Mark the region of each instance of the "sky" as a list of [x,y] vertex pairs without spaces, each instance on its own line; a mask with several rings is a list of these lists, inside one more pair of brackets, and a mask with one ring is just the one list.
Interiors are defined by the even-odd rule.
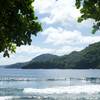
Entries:
[[89,44],[97,42],[100,40],[100,34],[99,30],[95,35],[91,34],[93,20],[91,20],[83,21],[82,23],[78,23],[77,20],[77,18],[81,15],[79,11],[75,7],[75,0],[36,0],[35,1],[32,5],[34,6],[36,16],[38,16],[38,19],[39,21],[42,25],[43,31],[38,33],[36,37],[34,36],[32,36],[32,45],[30,46],[26,45],[26,46],[17,47],[16,53],[10,55],[10,58],[5,58],[2,56],[2,52],[0,55],[0,65],[6,65],[15,63],[20,62],[24,62],[29,61],[35,57],[39,55],[47,53],[54,54],[61,56],[62,55],[71,53],[73,51],[79,51],[83,49],[89,45]]

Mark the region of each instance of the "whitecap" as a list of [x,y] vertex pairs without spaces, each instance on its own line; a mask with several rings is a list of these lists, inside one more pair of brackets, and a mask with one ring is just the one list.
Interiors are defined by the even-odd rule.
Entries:
[[0,100],[12,100],[14,98],[11,96],[2,96],[1,95]]
[[32,93],[37,94],[57,94],[70,93],[74,94],[85,93],[91,94],[95,93],[99,93],[100,91],[100,85],[84,85],[82,86],[73,86],[59,87],[54,87],[41,89],[31,88],[24,88],[23,92],[27,94],[34,94]]

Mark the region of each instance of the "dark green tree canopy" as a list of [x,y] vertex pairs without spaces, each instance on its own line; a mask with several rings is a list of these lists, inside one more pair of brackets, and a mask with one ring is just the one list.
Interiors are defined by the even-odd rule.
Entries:
[[82,15],[78,18],[78,22],[82,22],[83,20],[92,19],[94,20],[94,23],[92,33],[94,33],[98,30],[100,30],[100,0],[76,0],[76,6],[78,10],[79,8]]
[[[31,36],[32,34],[35,35],[38,33],[36,32],[42,31],[41,25],[38,21],[38,19],[35,15],[34,8],[32,5],[32,3],[35,1],[33,0],[0,0],[0,53],[3,52],[4,52],[4,56],[9,56],[9,52],[15,52],[16,46],[26,45],[29,44],[30,46],[32,39],[31,41]],[[78,22],[82,22],[83,20],[92,19],[95,21],[93,27],[93,31],[91,32],[95,33],[98,30],[100,30],[100,0],[76,0],[76,2],[75,4],[78,10],[79,8],[82,15],[78,18]]]
[[33,4],[34,0],[0,0],[0,52],[4,52],[4,56],[9,56],[9,52],[15,52],[16,45],[17,46],[19,46],[28,44],[30,45],[32,40],[31,39],[31,34],[36,35],[37,33],[38,32],[42,30],[41,25],[37,20],[37,17],[35,15],[34,9],[32,5],[32,2]]

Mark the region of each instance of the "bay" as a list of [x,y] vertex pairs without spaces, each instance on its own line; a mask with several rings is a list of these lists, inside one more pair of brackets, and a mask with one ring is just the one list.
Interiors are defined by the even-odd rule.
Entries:
[[96,69],[81,70],[77,69],[38,69],[0,69],[0,100],[100,100],[100,70]]

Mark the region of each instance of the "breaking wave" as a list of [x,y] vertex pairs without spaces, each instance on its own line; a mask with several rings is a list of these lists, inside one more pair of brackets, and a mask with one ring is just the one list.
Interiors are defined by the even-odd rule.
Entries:
[[32,93],[37,94],[58,94],[71,93],[73,94],[86,93],[90,94],[95,93],[99,93],[100,91],[100,85],[84,85],[82,86],[73,86],[59,87],[55,87],[42,89],[28,88],[24,88],[23,93],[30,94],[34,94]]
[[1,98],[0,96],[0,100],[9,100],[13,99],[13,96],[2,96]]
[[66,81],[78,80],[91,81],[96,81],[100,82],[100,78],[98,77],[99,78],[94,77],[88,78],[90,77],[83,78],[85,77],[81,78],[72,78],[74,77],[66,78],[67,77],[63,78],[41,78],[27,77],[18,77],[14,76],[16,77],[12,76],[14,77],[8,76],[7,77],[5,76],[1,77],[0,76],[0,81],[63,81],[68,80]]

